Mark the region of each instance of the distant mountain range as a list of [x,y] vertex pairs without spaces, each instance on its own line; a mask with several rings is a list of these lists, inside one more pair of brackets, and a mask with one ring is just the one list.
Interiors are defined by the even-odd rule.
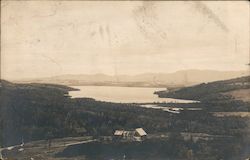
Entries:
[[114,76],[102,74],[87,74],[71,75],[69,74],[50,77],[17,81],[16,82],[28,83],[32,82],[43,83],[51,83],[67,85],[72,85],[70,86],[79,85],[92,85],[115,86],[126,86],[137,87],[135,86],[142,87],[177,87],[188,86],[205,82],[210,82],[214,81],[230,79],[238,77],[246,76],[250,74],[249,71],[225,71],[203,70],[184,70],[171,73],[147,73],[135,75],[114,75]]

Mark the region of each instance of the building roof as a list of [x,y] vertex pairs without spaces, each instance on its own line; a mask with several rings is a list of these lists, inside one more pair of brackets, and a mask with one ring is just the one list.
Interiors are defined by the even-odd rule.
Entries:
[[144,128],[137,128],[136,131],[140,136],[146,136],[148,134],[142,129]]
[[118,136],[122,136],[124,131],[122,130],[116,130],[114,133],[114,135]]

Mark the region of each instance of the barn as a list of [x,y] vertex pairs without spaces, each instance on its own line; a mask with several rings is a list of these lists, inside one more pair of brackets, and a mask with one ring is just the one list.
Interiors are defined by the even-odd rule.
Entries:
[[134,130],[136,131],[135,132],[134,137],[136,141],[142,141],[146,139],[147,135],[147,134],[144,130],[143,128],[138,128]]

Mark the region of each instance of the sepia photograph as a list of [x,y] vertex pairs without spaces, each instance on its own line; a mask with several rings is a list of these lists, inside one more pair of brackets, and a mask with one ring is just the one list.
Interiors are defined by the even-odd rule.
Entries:
[[0,104],[0,160],[250,160],[250,1],[181,1],[99,0],[1,0]]

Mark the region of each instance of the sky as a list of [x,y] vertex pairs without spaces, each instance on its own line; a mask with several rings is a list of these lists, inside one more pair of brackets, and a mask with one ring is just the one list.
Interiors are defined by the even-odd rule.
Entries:
[[36,78],[67,74],[91,74],[102,73],[111,75],[122,74],[127,74],[131,75],[150,72],[155,73],[167,73],[185,69],[234,70],[247,70],[249,61],[249,32],[250,19],[249,2],[245,1],[185,1],[154,1],[148,2],[136,1],[25,1],[2,1],[1,6],[1,78],[12,80],[26,78]]

